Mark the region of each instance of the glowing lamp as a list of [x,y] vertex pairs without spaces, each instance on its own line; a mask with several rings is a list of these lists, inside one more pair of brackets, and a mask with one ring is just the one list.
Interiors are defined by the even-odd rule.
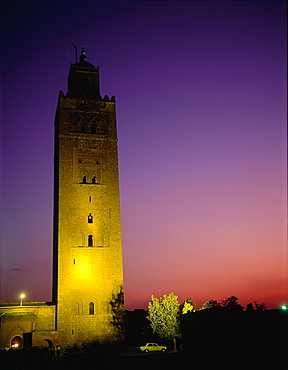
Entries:
[[281,306],[282,310],[287,310],[288,308],[288,306],[287,305],[283,305]]
[[20,306],[24,305],[23,304],[23,299],[24,299],[26,295],[24,294],[20,294]]

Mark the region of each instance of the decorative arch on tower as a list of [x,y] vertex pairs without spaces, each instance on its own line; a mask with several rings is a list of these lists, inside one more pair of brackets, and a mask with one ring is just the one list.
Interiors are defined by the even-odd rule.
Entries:
[[83,313],[83,302],[81,298],[75,298],[75,300],[72,306],[72,314],[77,315],[82,315]]

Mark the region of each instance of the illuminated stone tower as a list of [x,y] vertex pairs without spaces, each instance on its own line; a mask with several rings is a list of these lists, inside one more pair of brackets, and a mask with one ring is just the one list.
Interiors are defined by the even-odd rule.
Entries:
[[113,321],[110,301],[120,292],[123,284],[119,189],[115,97],[101,99],[99,85],[99,68],[87,62],[83,46],[79,61],[71,65],[68,80],[68,91],[65,96],[60,90],[55,121],[55,159],[54,222],[54,261],[53,284],[53,299],[57,306],[56,325],[60,345],[80,345],[96,340],[114,340],[117,334]]

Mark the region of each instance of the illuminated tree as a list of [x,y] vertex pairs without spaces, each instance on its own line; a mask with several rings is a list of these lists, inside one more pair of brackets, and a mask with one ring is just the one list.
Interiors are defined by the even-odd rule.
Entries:
[[189,313],[194,311],[196,308],[196,303],[191,299],[193,298],[187,298],[185,302],[180,305],[180,312],[183,314]]
[[220,305],[221,304],[216,301],[218,300],[211,300],[213,299],[210,300],[206,302],[202,305],[201,310],[206,309],[212,308],[215,307],[219,307]]
[[157,298],[152,295],[151,300],[148,305],[148,315],[147,317],[150,322],[150,325],[154,333],[156,333],[160,338],[173,339],[174,351],[176,351],[176,338],[181,336],[180,331],[179,305],[178,297],[172,293],[170,295]]

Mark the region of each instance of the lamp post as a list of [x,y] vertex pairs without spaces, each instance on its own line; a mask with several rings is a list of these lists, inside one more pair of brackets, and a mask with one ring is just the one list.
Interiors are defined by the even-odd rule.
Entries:
[[20,294],[20,306],[23,306],[23,299],[25,298],[25,294]]

